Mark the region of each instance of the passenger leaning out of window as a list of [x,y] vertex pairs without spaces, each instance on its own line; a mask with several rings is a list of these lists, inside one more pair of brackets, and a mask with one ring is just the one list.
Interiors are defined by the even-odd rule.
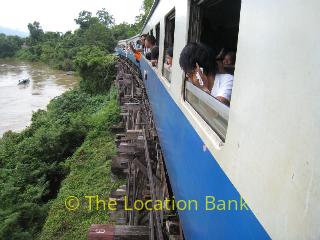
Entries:
[[133,45],[133,43],[130,43],[130,48],[133,53],[135,53],[139,52],[143,54],[145,54],[146,49],[145,46],[145,41],[147,34],[142,34],[140,37],[140,38],[137,42],[136,46]]
[[169,47],[166,52],[166,63],[168,66],[171,71],[173,56],[173,48],[171,47]]
[[171,80],[172,63],[173,59],[173,48],[171,47],[169,47],[166,52],[166,60],[164,64],[163,74],[165,78],[168,78],[166,79]]
[[149,34],[146,38],[145,43],[145,47],[151,50],[150,51],[150,52],[146,54],[146,58],[151,62],[153,66],[157,66],[159,54],[159,49],[157,45],[156,47],[156,40],[154,36],[150,35]]
[[173,57],[173,48],[171,47],[169,47],[166,52],[166,60],[164,64],[164,67],[166,71],[171,72]]
[[216,61],[213,59],[216,59],[216,55],[213,50],[202,44],[196,43],[190,43],[185,46],[180,55],[179,63],[186,75],[186,78],[209,94],[210,94],[225,105],[229,106],[231,98],[233,83],[233,76],[230,74],[222,73],[218,73],[218,67]]

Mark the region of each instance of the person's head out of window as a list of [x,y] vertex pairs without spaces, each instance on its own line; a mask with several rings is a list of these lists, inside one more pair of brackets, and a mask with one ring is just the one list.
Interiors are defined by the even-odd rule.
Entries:
[[180,55],[179,63],[186,75],[186,78],[190,80],[193,84],[201,88],[206,92],[212,95],[218,100],[228,106],[230,102],[233,83],[233,76],[229,74],[217,74],[218,69],[217,64],[215,60],[216,56],[215,52],[210,48],[202,44],[196,43],[190,43],[185,46]]
[[148,48],[152,48],[156,45],[156,41],[155,37],[151,35],[147,35],[145,41],[145,47]]
[[140,44],[143,46],[145,46],[145,40],[147,36],[147,34],[142,34],[140,37]]
[[169,47],[166,52],[166,62],[170,67],[172,66],[173,54],[173,48],[171,47]]
[[145,47],[149,49],[149,52],[146,53],[146,58],[151,61],[152,66],[157,66],[158,62],[159,53],[159,49],[157,45],[156,47],[156,40],[154,36],[150,35],[149,34],[146,38],[145,43]]
[[224,57],[223,61],[223,65],[234,65],[236,60],[236,56],[235,52],[228,52]]
[[215,59],[215,54],[213,50],[202,44],[196,43],[188,43],[183,49],[180,55],[179,63],[181,67],[186,74],[186,77],[190,80],[196,85],[203,87],[203,79],[200,79],[200,77],[208,79],[210,76],[214,76],[217,71],[217,64],[211,59]]

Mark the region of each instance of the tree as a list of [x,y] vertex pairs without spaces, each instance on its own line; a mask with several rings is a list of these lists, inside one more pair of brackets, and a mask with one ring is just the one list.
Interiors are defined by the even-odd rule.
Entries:
[[144,0],[143,3],[143,9],[145,13],[149,13],[149,11],[150,11],[154,1],[152,0]]
[[117,41],[122,39],[126,39],[135,35],[136,35],[139,30],[136,25],[132,24],[130,24],[123,22],[125,23],[118,24],[113,26],[112,29],[111,28],[115,40],[117,40]]
[[35,21],[31,24],[31,23],[28,24],[28,28],[30,33],[30,37],[29,37],[31,45],[41,41],[43,37],[44,33],[41,27],[39,22]]
[[24,41],[23,39],[17,36],[7,36],[4,34],[0,34],[0,58],[11,57],[13,57],[20,48]]
[[85,29],[88,28],[90,20],[92,16],[92,13],[88,11],[87,11],[84,10],[80,12],[78,18],[76,19],[74,19],[77,24],[79,24],[81,29]]
[[154,1],[152,0],[143,0],[143,3],[140,10],[143,11],[140,14],[135,17],[135,25],[134,23],[136,30],[137,28],[137,33],[141,30],[150,11]]
[[96,14],[100,22],[100,23],[104,24],[107,28],[110,27],[110,26],[115,24],[115,21],[112,15],[107,12],[105,8],[101,9],[103,10],[98,10]]
[[95,46],[87,46],[81,48],[76,57],[75,62],[76,65],[82,78],[80,82],[80,88],[90,93],[104,92],[108,91],[114,79],[115,75],[115,60],[114,56],[110,55],[106,55],[106,53],[99,48]]

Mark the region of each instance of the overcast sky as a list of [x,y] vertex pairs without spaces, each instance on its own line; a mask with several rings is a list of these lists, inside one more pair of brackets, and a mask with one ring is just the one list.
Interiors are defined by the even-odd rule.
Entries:
[[115,17],[116,23],[120,23],[124,21],[129,23],[133,23],[136,15],[138,15],[142,5],[142,0],[7,0],[5,1],[1,1],[0,12],[0,26],[15,29],[26,32],[28,32],[27,24],[34,21],[39,21],[44,31],[56,31],[65,32],[69,30],[73,30],[77,28],[77,26],[73,20],[77,17],[80,11],[85,10],[92,12],[95,16],[96,11],[104,8]]

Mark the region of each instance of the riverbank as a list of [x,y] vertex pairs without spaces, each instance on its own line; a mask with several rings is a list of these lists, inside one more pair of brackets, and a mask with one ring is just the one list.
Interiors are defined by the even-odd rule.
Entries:
[[[73,88],[79,84],[80,78],[78,74],[71,75],[67,75],[66,72],[53,69],[46,65],[41,63],[23,61],[10,58],[12,59],[0,59],[0,114],[1,118],[0,125],[0,139],[4,132],[9,130],[18,131],[22,130],[31,123],[32,112],[36,111],[39,109],[45,109],[50,100],[60,95],[67,90]],[[19,80],[28,78],[30,82],[22,85],[18,85]]]
[[[77,236],[76,239],[85,239],[88,224],[92,222],[106,222],[106,213],[79,211],[77,213],[69,211],[64,207],[64,200],[67,195],[79,196],[85,194],[107,194],[118,183],[112,181],[111,177],[109,160],[114,153],[115,149],[112,135],[109,130],[110,126],[118,121],[119,108],[116,99],[116,92],[113,87],[108,94],[90,95],[78,89],[69,91],[51,101],[47,111],[41,110],[33,114],[32,123],[28,128],[20,133],[7,132],[0,141],[0,179],[1,191],[0,239],[15,239],[32,239],[40,233],[40,239],[53,239],[55,235],[64,236]],[[46,221],[42,235],[40,230]]]
[[32,115],[32,124],[20,133],[8,131],[0,141],[0,203],[0,239],[52,239],[58,237],[62,239],[85,239],[88,226],[93,222],[98,223],[107,222],[106,212],[69,211],[64,206],[64,201],[67,196],[102,194],[107,197],[113,187],[117,187],[122,182],[112,180],[110,170],[110,159],[114,153],[115,148],[110,127],[119,120],[119,107],[116,100],[117,90],[113,87],[109,88],[114,77],[114,68],[115,60],[113,56],[101,55],[94,55],[95,63],[88,56],[78,62],[82,79],[79,87],[66,92],[50,101],[46,110],[39,110]]

